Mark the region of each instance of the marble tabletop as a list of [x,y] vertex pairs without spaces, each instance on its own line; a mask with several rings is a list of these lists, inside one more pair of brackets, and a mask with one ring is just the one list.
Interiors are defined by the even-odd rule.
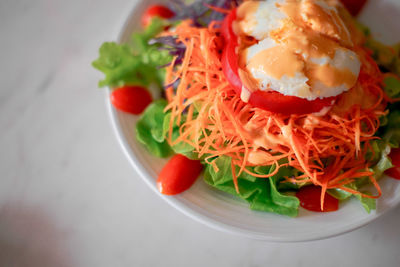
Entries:
[[[112,131],[104,103],[104,93],[97,88],[97,81],[103,76],[90,67],[90,62],[97,57],[97,49],[103,41],[115,39],[120,28],[135,2],[131,0],[1,0],[0,5],[0,190],[0,267],[49,267],[188,266],[347,266],[378,266],[393,267],[400,266],[400,207],[359,230],[327,240],[304,243],[278,244],[251,240],[216,231],[192,220],[174,209],[153,193],[138,176],[125,158]],[[392,17],[382,14],[382,24],[375,29],[391,27],[396,33]],[[373,2],[362,15],[365,19],[375,11]],[[400,41],[400,35],[394,35],[388,42]]]

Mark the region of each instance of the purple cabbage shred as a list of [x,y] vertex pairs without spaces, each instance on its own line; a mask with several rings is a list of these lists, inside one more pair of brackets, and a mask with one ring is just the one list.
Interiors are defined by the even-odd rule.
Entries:
[[206,6],[211,6],[224,9],[231,9],[231,8],[239,5],[242,1],[240,0],[198,0],[190,4],[185,4],[185,1],[179,0],[171,0],[169,8],[177,15],[170,21],[177,21],[185,19],[192,19],[195,26],[206,26],[212,21],[219,21],[224,19],[225,15],[219,12],[213,10]]

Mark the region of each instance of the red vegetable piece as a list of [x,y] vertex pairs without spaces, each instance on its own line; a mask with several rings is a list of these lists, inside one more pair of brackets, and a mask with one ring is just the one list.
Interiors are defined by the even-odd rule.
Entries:
[[324,107],[332,105],[337,97],[330,97],[321,99],[317,99],[312,101],[294,96],[287,96],[275,91],[264,91],[258,90],[251,94],[249,101],[249,103],[256,107],[273,112],[282,114],[286,115],[295,114],[307,114],[321,111]]
[[391,157],[392,163],[393,165],[397,167],[400,167],[400,148],[393,148],[395,149],[391,149],[391,151],[389,155],[390,159]]
[[[263,91],[259,90],[251,93],[249,100],[249,104],[262,109],[276,113],[280,113],[285,115],[296,114],[307,114],[321,111],[322,108],[332,105],[337,97],[332,97],[310,101],[308,100],[293,96],[287,96],[275,91]],[[236,50],[238,43],[237,37],[233,31],[232,26],[233,21],[236,19],[236,9],[233,9],[225,18],[222,25],[222,31],[225,41],[225,45],[221,59],[223,71],[226,78],[235,90],[238,95],[240,95],[243,87],[243,84],[238,73],[239,72],[238,61],[238,57]]]
[[113,106],[119,110],[137,115],[142,113],[145,109],[152,101],[152,97],[150,93],[144,88],[139,86],[124,86],[113,91],[110,96],[110,99]]
[[242,87],[242,82],[239,76],[238,71],[238,65],[237,56],[235,51],[236,47],[235,43],[231,42],[228,42],[225,46],[222,56],[221,60],[222,62],[222,66],[224,74],[228,81],[232,86],[235,90],[238,95],[242,94],[241,93]]
[[296,197],[300,200],[300,205],[304,208],[311,211],[320,212],[330,212],[338,210],[339,200],[326,193],[325,192],[325,196],[323,210],[321,210],[321,195],[322,191],[321,187],[312,185],[303,187],[296,193]]
[[390,169],[386,171],[385,170],[385,174],[394,179],[399,180],[400,180],[400,167],[394,167]]
[[222,30],[222,34],[225,40],[229,42],[233,42],[237,43],[237,37],[233,30],[232,25],[235,20],[236,20],[237,14],[237,9],[235,8],[230,11],[223,21],[221,29]]
[[190,188],[196,180],[200,174],[203,168],[203,166],[199,160],[192,160],[180,154],[176,154],[170,159],[164,167],[159,175],[157,182],[157,187],[159,191],[163,194],[168,195],[174,195],[179,194]]
[[158,17],[160,18],[167,19],[171,18],[175,16],[175,13],[165,6],[161,5],[151,5],[145,12],[142,16],[142,25],[145,27],[149,25],[154,17]]
[[353,16],[357,16],[360,12],[364,6],[366,4],[367,0],[341,0],[341,1],[343,4]]
[[385,174],[395,179],[400,180],[400,148],[394,148],[396,149],[392,149],[390,154],[389,155],[392,161],[392,163],[395,167],[392,168],[386,171],[385,170]]

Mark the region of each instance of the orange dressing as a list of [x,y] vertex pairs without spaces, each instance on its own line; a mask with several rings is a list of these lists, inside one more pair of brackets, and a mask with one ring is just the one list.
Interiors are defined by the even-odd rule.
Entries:
[[[282,11],[286,13],[292,20],[295,24],[303,28],[309,28],[313,31],[320,34],[334,39],[337,41],[342,43],[347,46],[351,46],[352,44],[349,33],[343,21],[340,17],[337,12],[325,8],[320,5],[314,0],[304,0],[300,2],[289,1],[284,5],[280,7]],[[325,4],[329,7],[328,3]]]
[[[327,64],[323,65],[311,64],[311,66],[307,72],[307,76],[316,79],[321,82],[325,85],[329,87],[337,87],[343,84],[348,85],[346,86],[351,87],[357,82],[357,78],[350,70],[346,69],[341,69],[333,67]],[[310,79],[310,83],[313,83],[315,81],[312,79]],[[341,79],[337,79],[338,76]]]
[[[295,77],[296,73],[304,73],[309,80],[308,84],[312,86],[314,81],[318,81],[328,87],[338,87],[345,84],[349,89],[357,82],[357,76],[348,69],[343,69],[337,68],[330,64],[317,64],[311,59],[319,59],[328,57],[333,59],[337,50],[346,47],[352,47],[352,41],[347,28],[338,13],[330,8],[325,8],[321,6],[313,0],[308,0],[298,1],[288,0],[284,3],[276,6],[289,17],[284,20],[284,26],[269,33],[269,37],[273,39],[277,45],[274,47],[260,51],[251,58],[247,60],[247,49],[243,47],[240,53],[239,65],[251,74],[251,70],[256,70],[276,79],[280,79],[285,75],[288,77]],[[243,40],[243,31],[249,32],[249,28],[254,27],[254,17],[259,5],[257,1],[247,1],[238,8],[238,19],[236,25],[236,31]],[[331,4],[336,1],[331,2],[325,5]]]
[[243,32],[252,33],[251,29],[254,29],[257,23],[257,21],[255,18],[255,14],[257,11],[259,7],[259,2],[257,1],[246,1],[238,7],[237,12],[237,19],[235,23],[234,21],[233,28],[233,29],[236,35],[243,35]]
[[288,45],[282,45],[267,49],[262,51],[258,53],[251,59],[247,65],[247,68],[250,69],[254,68],[267,73],[267,74],[279,79],[286,75],[290,77],[294,77],[296,73],[302,71],[304,67],[304,63],[293,51]]

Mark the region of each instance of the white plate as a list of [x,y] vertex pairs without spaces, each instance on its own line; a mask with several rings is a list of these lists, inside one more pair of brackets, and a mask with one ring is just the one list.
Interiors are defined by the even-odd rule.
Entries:
[[[118,139],[124,151],[130,162],[146,183],[160,196],[174,207],[190,217],[216,229],[256,239],[281,242],[290,242],[322,239],[345,233],[360,227],[377,218],[400,202],[400,183],[394,179],[386,178],[380,181],[383,193],[383,197],[379,199],[376,211],[368,215],[358,201],[354,200],[341,203],[339,211],[331,213],[314,213],[301,209],[298,218],[290,218],[274,214],[253,211],[249,210],[246,203],[237,198],[211,188],[199,179],[191,189],[176,197],[170,197],[159,194],[156,188],[156,181],[157,175],[166,161],[153,157],[136,141],[134,127],[137,117],[132,115],[117,111],[111,106],[107,96],[107,101],[112,123]],[[385,1],[381,0],[371,1],[360,18],[374,30],[385,29],[397,30],[396,34],[392,31],[381,32],[379,38],[390,42],[399,41],[392,37],[400,35],[395,19],[400,17],[400,6],[398,0]],[[140,16],[145,8],[153,1],[138,1],[121,32],[119,42],[127,42],[131,33],[138,28]]]

